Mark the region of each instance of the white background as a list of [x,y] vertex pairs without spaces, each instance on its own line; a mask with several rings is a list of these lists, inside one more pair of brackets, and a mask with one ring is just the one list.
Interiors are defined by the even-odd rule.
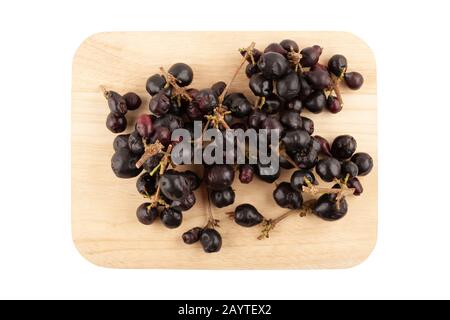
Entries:
[[[447,1],[271,1],[132,1],[2,1],[0,5],[0,134],[0,298],[192,298],[196,299],[217,298],[285,298],[449,298],[450,270],[449,142],[450,30]],[[92,33],[118,30],[337,30],[350,31],[363,38],[374,50],[378,66],[380,183],[379,188],[379,241],[371,257],[360,266],[346,270],[322,271],[222,271],[114,270],[95,267],[81,257],[72,245],[70,223],[70,101],[72,57],[79,44]],[[201,289],[206,279],[216,288]]]

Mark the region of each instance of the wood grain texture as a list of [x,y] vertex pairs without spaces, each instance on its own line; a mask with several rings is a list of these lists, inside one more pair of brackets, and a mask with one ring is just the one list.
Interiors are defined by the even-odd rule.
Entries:
[[[366,259],[374,247],[377,235],[377,137],[376,68],[373,54],[366,44],[352,34],[340,32],[126,32],[95,34],[82,43],[75,55],[73,64],[72,111],[72,231],[75,245],[83,256],[96,265],[117,268],[290,269],[343,268],[357,265]],[[149,75],[157,73],[160,66],[168,67],[175,62],[186,62],[194,68],[193,87],[204,88],[219,80],[228,81],[241,60],[236,48],[248,46],[253,40],[260,49],[272,42],[277,42],[285,38],[295,39],[302,47],[318,44],[324,47],[323,60],[327,60],[332,54],[341,53],[347,56],[350,69],[361,72],[366,78],[362,89],[356,92],[343,88],[345,107],[341,113],[334,115],[325,112],[318,115],[304,114],[315,121],[316,133],[330,139],[340,134],[352,134],[358,142],[358,151],[370,152],[376,165],[370,175],[361,178],[365,190],[362,196],[349,198],[349,214],[340,221],[329,223],[312,216],[304,218],[292,216],[276,227],[269,240],[257,241],[259,228],[246,229],[238,226],[224,216],[224,212],[231,211],[235,205],[222,209],[214,209],[216,217],[222,220],[220,231],[223,237],[223,248],[219,254],[204,254],[199,244],[188,246],[182,243],[181,234],[190,228],[204,224],[205,208],[205,197],[200,188],[196,193],[197,205],[185,214],[183,226],[174,230],[168,230],[159,224],[144,226],[138,223],[135,216],[135,208],[144,201],[136,192],[134,179],[124,180],[116,178],[109,167],[114,136],[104,126],[109,109],[99,89],[99,84],[122,93],[135,90],[142,98],[143,104],[140,109],[127,115],[130,131],[137,115],[148,111],[149,96],[145,90],[145,82]],[[286,211],[276,206],[272,198],[274,186],[258,181],[242,186],[237,180],[233,186],[237,195],[236,204],[251,202],[267,217],[274,217]],[[254,99],[248,88],[248,82],[242,70],[232,88],[244,92]],[[289,179],[291,171],[283,171],[280,181]]]

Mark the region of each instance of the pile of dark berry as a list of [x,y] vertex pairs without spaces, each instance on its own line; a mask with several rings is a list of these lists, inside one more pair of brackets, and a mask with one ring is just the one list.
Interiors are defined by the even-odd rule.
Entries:
[[[252,204],[241,204],[227,214],[239,225],[245,227],[262,226],[260,239],[268,237],[271,230],[282,220],[292,214],[313,214],[327,221],[340,220],[348,211],[346,196],[359,195],[364,191],[358,176],[366,176],[373,167],[372,158],[366,153],[355,153],[357,146],[355,139],[349,135],[337,136],[330,146],[328,141],[318,135],[313,136],[314,124],[312,120],[302,115],[304,109],[316,114],[326,110],[332,113],[340,112],[343,108],[343,102],[339,87],[344,82],[350,89],[359,89],[363,83],[363,76],[356,72],[349,72],[346,58],[342,55],[333,55],[325,66],[318,62],[323,48],[316,46],[300,49],[296,42],[288,39],[278,43],[271,44],[262,52],[255,48],[254,43],[245,49],[239,49],[243,59],[235,74],[228,84],[222,81],[215,83],[209,88],[199,90],[188,87],[193,79],[193,70],[188,64],[176,63],[167,70],[160,68],[160,73],[153,75],[147,80],[146,89],[152,97],[149,104],[149,113],[138,116],[132,133],[117,135],[113,144],[115,152],[111,160],[112,169],[118,178],[130,178],[139,176],[136,184],[138,192],[149,200],[139,206],[136,213],[140,222],[148,226],[159,219],[166,228],[177,228],[182,224],[183,214],[195,205],[196,198],[193,192],[203,184],[208,202],[205,225],[191,229],[182,235],[183,242],[190,244],[200,241],[205,252],[217,252],[221,249],[222,239],[217,229],[219,221],[214,218],[212,206],[220,208],[232,205],[236,199],[232,185],[237,174],[241,183],[248,184],[256,176],[266,182],[273,183],[280,177],[280,169],[266,175],[272,164],[249,164],[231,165],[220,163],[197,165],[202,168],[202,178],[192,171],[177,171],[171,159],[172,148],[180,141],[172,141],[171,134],[175,129],[185,128],[193,132],[193,121],[202,121],[203,129],[216,128],[220,130],[233,129],[278,129],[280,134],[278,155],[281,169],[295,169],[289,182],[276,182],[273,197],[276,203],[289,211],[274,219],[265,218]],[[115,134],[127,130],[126,112],[139,109],[142,100],[134,93],[121,94],[103,89],[111,112],[107,118],[106,127]],[[253,104],[242,92],[229,92],[230,85],[244,64],[250,87],[256,98]],[[335,182],[332,188],[320,187],[315,173],[325,182]],[[313,195],[313,200],[303,201],[302,193]]]

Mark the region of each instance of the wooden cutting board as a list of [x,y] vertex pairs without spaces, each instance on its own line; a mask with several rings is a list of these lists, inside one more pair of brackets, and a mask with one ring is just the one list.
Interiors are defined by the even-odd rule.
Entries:
[[[117,32],[95,34],[82,43],[75,55],[73,63],[72,106],[72,229],[74,242],[82,256],[96,265],[115,268],[258,269],[292,269],[347,268],[363,262],[374,248],[377,236],[377,141],[376,68],[373,53],[363,41],[351,34],[342,32]],[[286,211],[274,203],[272,196],[275,185],[255,180],[249,185],[241,185],[237,179],[233,186],[237,196],[235,205],[221,209],[214,209],[215,216],[221,220],[222,250],[216,254],[204,254],[199,244],[188,246],[181,241],[181,234],[192,227],[203,225],[205,217],[205,198],[202,188],[196,191],[197,205],[185,214],[182,226],[174,230],[165,229],[160,223],[149,226],[138,224],[134,211],[144,200],[135,189],[135,179],[124,180],[116,178],[111,170],[110,159],[113,153],[112,144],[114,137],[104,126],[108,108],[99,88],[99,84],[121,93],[135,91],[142,97],[143,103],[139,110],[127,114],[130,132],[137,114],[148,112],[149,95],[145,90],[145,80],[162,66],[167,67],[176,62],[185,62],[192,66],[194,73],[193,87],[201,89],[221,80],[228,82],[241,60],[238,48],[248,46],[252,41],[256,41],[256,47],[262,49],[271,42],[278,42],[286,38],[295,39],[302,48],[316,44],[324,46],[323,60],[327,61],[332,54],[341,53],[348,58],[350,69],[361,72],[366,79],[362,90],[352,91],[342,87],[345,103],[343,112],[334,115],[327,112],[317,115],[304,112],[315,121],[316,133],[331,140],[339,134],[352,134],[358,142],[358,151],[368,152],[374,157],[375,166],[370,175],[361,178],[365,190],[362,196],[348,198],[349,212],[345,218],[336,222],[325,222],[313,216],[302,218],[293,215],[276,227],[269,239],[257,240],[260,228],[242,228],[223,215],[240,203],[252,203],[267,217],[274,217]],[[253,101],[243,69],[232,88],[245,93]],[[279,181],[289,181],[291,172],[285,170]]]

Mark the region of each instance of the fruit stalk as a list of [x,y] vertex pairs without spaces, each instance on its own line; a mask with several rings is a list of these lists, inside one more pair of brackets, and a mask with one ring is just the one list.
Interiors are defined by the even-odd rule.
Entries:
[[[163,175],[168,166],[168,165],[170,161],[170,154],[172,150],[173,146],[169,145],[163,157],[160,162],[160,167],[159,171],[160,175]],[[161,199],[160,198],[161,189],[159,184],[158,184],[156,192],[150,199],[150,203],[151,203],[150,207],[154,207],[158,205],[159,204],[166,205],[166,203]]]
[[339,84],[341,78],[338,78],[334,75],[332,75],[332,89],[335,93],[338,100],[341,106],[345,105],[344,104],[342,95],[340,91]]
[[160,70],[163,74],[172,87],[175,89],[175,96],[181,96],[189,101],[193,101],[192,100],[191,96],[187,93],[185,88],[181,87],[177,84],[177,79],[166,71],[163,67],[160,67]]
[[231,85],[239,73],[241,69],[247,60],[247,58],[249,54],[254,48],[256,44],[255,42],[252,42],[248,48],[245,50],[247,50],[246,53],[242,59],[242,60],[239,66],[233,75],[233,76],[226,86],[224,90],[218,99],[219,103],[219,106],[223,104],[222,103]]
[[263,223],[263,229],[258,237],[258,240],[263,240],[261,239],[269,238],[270,231],[274,229],[276,226],[278,224],[285,219],[290,216],[294,214],[299,214],[300,217],[304,217],[312,212],[312,207],[315,201],[316,200],[311,200],[304,203],[301,209],[290,210],[284,213],[278,217],[274,219],[265,219]]
[[157,140],[155,143],[148,145],[146,145],[144,154],[142,156],[136,163],[136,167],[139,168],[151,157],[163,151],[164,146]]
[[204,188],[207,202],[207,210],[206,223],[205,228],[214,228],[219,226],[219,220],[218,220],[214,218],[212,206],[210,198],[210,193],[209,191],[206,187]]

